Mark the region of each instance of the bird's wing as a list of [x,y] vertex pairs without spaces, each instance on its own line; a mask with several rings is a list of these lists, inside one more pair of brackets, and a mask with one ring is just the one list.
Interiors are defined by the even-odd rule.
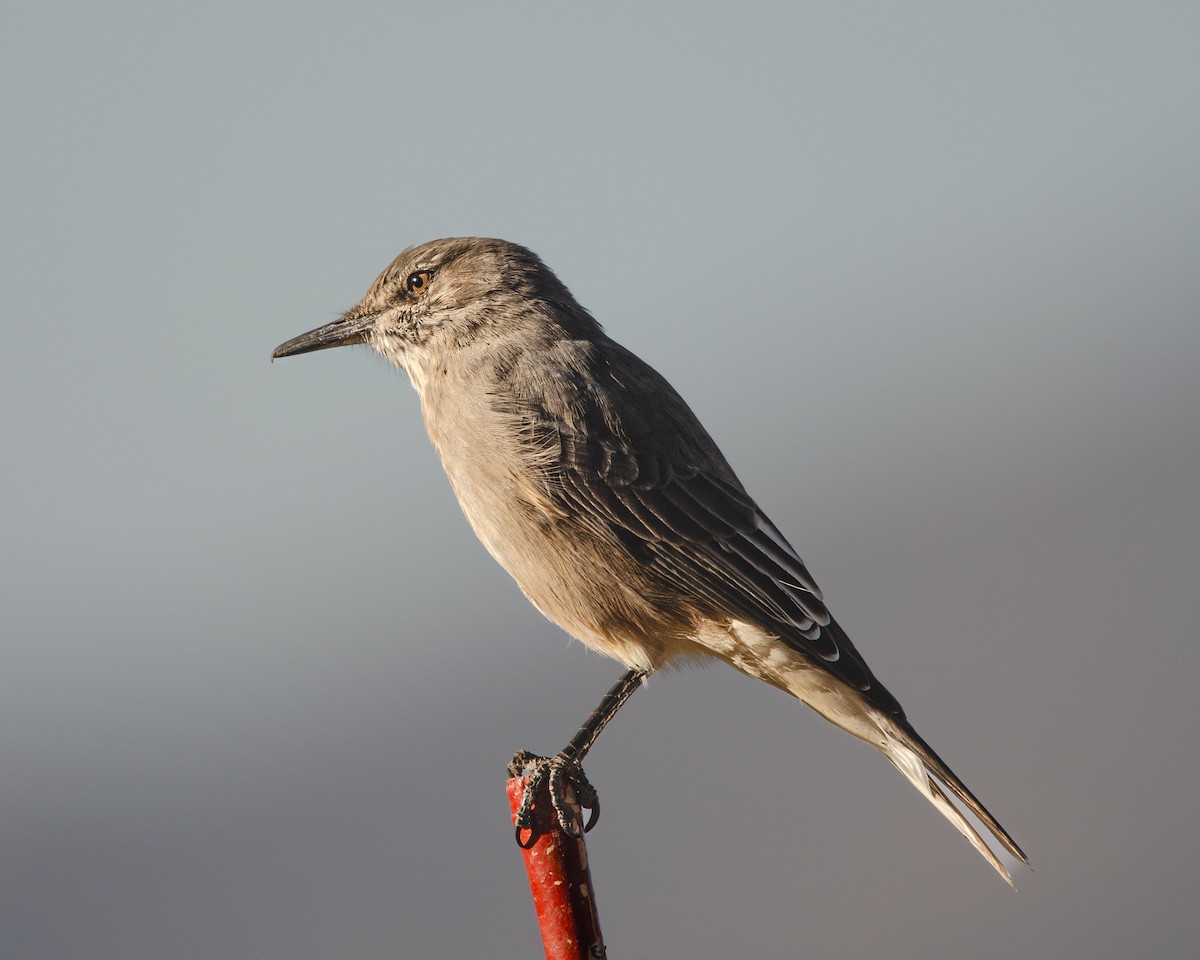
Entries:
[[[889,713],[903,716],[900,706],[875,677],[826,608],[819,589],[801,558],[738,482],[701,425],[668,386],[669,396],[657,395],[669,408],[648,409],[644,402],[631,407],[628,402],[608,403],[594,395],[565,416],[539,411],[543,429],[551,427],[557,435],[556,494],[573,517],[607,539],[616,539],[632,554],[715,619],[741,619],[759,625]],[[689,442],[674,442],[682,434]],[[688,423],[673,422],[686,415]]]

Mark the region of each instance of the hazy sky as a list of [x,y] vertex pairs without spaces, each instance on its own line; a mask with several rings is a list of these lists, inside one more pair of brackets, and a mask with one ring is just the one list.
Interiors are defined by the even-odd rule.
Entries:
[[881,757],[778,692],[721,667],[656,677],[605,732],[587,766],[605,808],[588,848],[611,957],[1194,958],[1200,933],[1196,903],[1200,525],[1200,8],[1194,3],[515,5],[250,3],[36,5],[8,11],[0,37],[4,347],[0,355],[0,954],[12,960],[303,960],[537,956],[538,936],[503,792],[503,767],[516,747],[556,752],[619,673],[542,619],[476,542],[452,499],[405,378],[363,348],[267,363],[272,347],[349,307],[400,248],[442,235],[500,235],[536,249],[615,337],[658,367],[691,402],[759,502],[799,548],[850,635],[926,737],[1026,848],[1035,866],[1015,895]]

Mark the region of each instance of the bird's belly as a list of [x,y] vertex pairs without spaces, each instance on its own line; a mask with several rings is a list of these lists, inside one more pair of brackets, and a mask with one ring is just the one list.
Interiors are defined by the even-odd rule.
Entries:
[[509,476],[479,472],[469,477],[446,466],[463,511],[480,541],[515,581],[538,610],[585,645],[630,667],[650,671],[679,654],[695,655],[694,645],[685,636],[689,628],[655,604],[645,591],[633,561],[614,554],[612,543],[600,543],[596,535],[558,507],[548,496]]

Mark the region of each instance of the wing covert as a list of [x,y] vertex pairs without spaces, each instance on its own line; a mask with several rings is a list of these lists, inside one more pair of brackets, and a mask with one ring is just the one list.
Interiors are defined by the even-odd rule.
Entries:
[[633,538],[639,548],[639,558],[716,618],[733,617],[757,623],[861,692],[878,691],[891,701],[825,607],[819,588],[796,551],[738,483],[692,464],[671,463],[653,451],[639,451],[593,425],[587,434],[555,421],[560,447],[559,492],[575,516],[597,531],[615,530],[624,544]]

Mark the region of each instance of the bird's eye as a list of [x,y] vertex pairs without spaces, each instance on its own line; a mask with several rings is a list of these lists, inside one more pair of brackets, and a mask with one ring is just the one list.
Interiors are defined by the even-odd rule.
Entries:
[[408,293],[422,293],[427,289],[433,275],[432,271],[425,270],[412,273],[407,278],[405,282],[405,287]]

